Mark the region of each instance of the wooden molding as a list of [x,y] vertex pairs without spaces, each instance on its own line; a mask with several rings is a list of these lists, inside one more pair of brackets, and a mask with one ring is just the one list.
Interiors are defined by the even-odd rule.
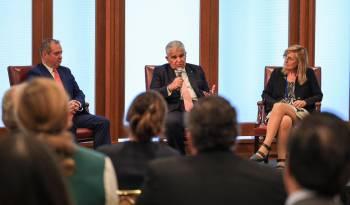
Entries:
[[218,87],[218,45],[219,41],[218,36],[219,30],[218,32],[219,26],[219,1],[215,0],[201,0],[200,3],[200,60],[200,64],[203,68],[207,78],[210,87],[214,84]]
[[7,129],[3,127],[1,127],[0,130],[0,138],[6,135],[7,133]]
[[116,1],[112,0],[97,0],[96,7],[96,110],[97,114],[106,116],[110,121],[110,129],[113,142],[117,141],[117,137],[124,136],[123,120],[124,110],[124,102],[125,62],[124,58],[125,52],[125,0],[120,0]]
[[314,66],[315,50],[315,0],[289,0],[289,45],[299,44],[307,48],[309,56],[309,65]]
[[289,3],[289,35],[288,39],[289,39],[288,45],[299,44],[299,15],[300,1],[298,0],[290,0]]
[[39,51],[41,43],[44,39],[48,38],[52,38],[53,34],[53,1],[51,0],[33,0],[32,3],[32,64],[37,64],[41,62],[41,59]]

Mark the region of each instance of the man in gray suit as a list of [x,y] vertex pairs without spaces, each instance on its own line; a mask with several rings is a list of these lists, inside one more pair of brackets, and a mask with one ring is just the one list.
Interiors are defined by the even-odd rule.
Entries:
[[289,196],[285,205],[336,205],[340,204],[339,194],[345,186],[350,176],[350,128],[346,123],[334,115],[329,113],[315,113],[305,118],[292,132],[288,142],[288,151],[289,157],[287,162],[287,166],[284,177],[285,183]]
[[285,200],[286,195],[284,190],[282,177],[279,170],[259,165],[248,160],[242,159],[232,151],[232,147],[238,134],[236,115],[236,111],[227,100],[217,96],[212,96],[199,99],[199,101],[187,115],[186,120],[186,125],[189,131],[189,143],[193,150],[194,156],[187,156],[165,159],[152,162],[145,180],[145,185],[137,202],[138,205],[198,205],[230,204],[251,205],[257,204],[283,205]]

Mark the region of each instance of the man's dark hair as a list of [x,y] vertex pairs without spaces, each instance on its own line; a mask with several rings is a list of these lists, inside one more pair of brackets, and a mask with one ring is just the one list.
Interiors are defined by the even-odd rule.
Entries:
[[294,128],[288,141],[288,151],[289,155],[288,164],[291,175],[294,177],[298,184],[307,189],[314,191],[323,196],[327,197],[331,197],[339,193],[348,181],[350,176],[350,130],[349,125],[333,114],[327,113],[315,113],[307,117]]
[[193,140],[194,147],[200,152],[210,150],[216,150],[214,149],[225,150],[230,149],[234,142],[236,138],[238,133],[237,126],[236,113],[235,109],[231,106],[229,102],[223,98],[218,96],[211,96],[209,97],[201,98],[199,101],[187,115],[186,118],[186,124],[192,136]]

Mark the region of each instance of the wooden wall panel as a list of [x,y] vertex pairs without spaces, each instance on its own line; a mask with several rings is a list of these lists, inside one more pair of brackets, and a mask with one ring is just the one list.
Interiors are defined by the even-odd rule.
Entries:
[[123,120],[124,110],[124,102],[125,62],[124,58],[125,54],[125,0],[96,0],[96,110],[97,114],[106,116],[110,121],[112,141],[116,142],[118,137],[122,137],[124,134]]
[[37,64],[41,62],[41,58],[39,52],[40,47],[42,40],[46,39],[47,38],[52,38],[53,34],[53,0],[33,0],[32,3],[32,64]]
[[316,4],[315,0],[290,0],[289,3],[289,45],[298,44],[302,45],[302,46],[306,47],[309,53],[309,64],[314,67],[315,45],[315,4]]
[[200,64],[203,68],[206,74],[207,79],[210,87],[214,84],[218,87],[218,45],[219,41],[218,37],[219,31],[219,0],[201,0],[200,3],[200,49],[199,47],[200,53]]

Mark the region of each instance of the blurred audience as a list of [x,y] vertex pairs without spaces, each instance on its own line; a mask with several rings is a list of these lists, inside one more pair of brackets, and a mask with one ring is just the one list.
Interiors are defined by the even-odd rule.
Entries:
[[149,161],[159,158],[179,155],[179,152],[163,143],[152,142],[153,137],[159,136],[163,133],[164,125],[167,109],[165,101],[160,94],[154,91],[149,91],[140,94],[134,99],[127,113],[126,120],[129,124],[128,129],[129,127],[129,141],[112,145],[106,145],[98,148],[98,150],[108,155],[112,161],[115,169],[118,174],[118,183],[120,189],[139,189],[144,180],[144,176],[146,171],[146,167]]
[[5,93],[2,100],[2,120],[8,133],[6,134],[11,135],[18,133],[19,129],[15,118],[14,104],[15,102],[18,98],[18,94],[20,91],[24,86],[24,84],[19,84],[21,85],[15,85],[11,87]]
[[287,166],[284,177],[285,184],[289,195],[286,205],[336,205],[341,204],[339,200],[339,194],[349,180],[350,176],[350,129],[347,124],[335,115],[328,113],[316,113],[305,118],[292,132],[288,142],[288,154],[289,154]]
[[117,204],[116,192],[116,178],[112,163],[109,158],[99,153],[89,149],[78,146],[74,143],[71,133],[67,130],[70,126],[72,122],[68,107],[68,97],[64,90],[53,81],[45,78],[38,78],[28,82],[24,89],[19,93],[19,99],[15,105],[16,114],[19,126],[22,132],[28,136],[37,138],[48,144],[56,153],[56,156],[59,160],[68,179],[69,185],[73,200],[75,204],[93,205],[104,204]]
[[286,194],[284,190],[281,172],[275,169],[263,166],[241,158],[234,154],[232,147],[238,134],[236,112],[229,102],[223,98],[216,96],[209,96],[201,99],[186,116],[186,123],[190,138],[196,155],[165,159],[161,159],[151,162],[148,172],[145,179],[145,185],[137,202],[138,205],[187,205],[198,204],[202,205],[225,204],[235,204],[246,205],[259,204],[280,205],[284,204]]
[[37,141],[36,139],[28,138],[19,133],[17,135],[13,135],[0,139],[0,163],[2,167],[0,170],[0,204],[13,205],[23,204],[30,205],[70,205],[72,204],[64,178],[56,161],[50,151],[43,143]]

